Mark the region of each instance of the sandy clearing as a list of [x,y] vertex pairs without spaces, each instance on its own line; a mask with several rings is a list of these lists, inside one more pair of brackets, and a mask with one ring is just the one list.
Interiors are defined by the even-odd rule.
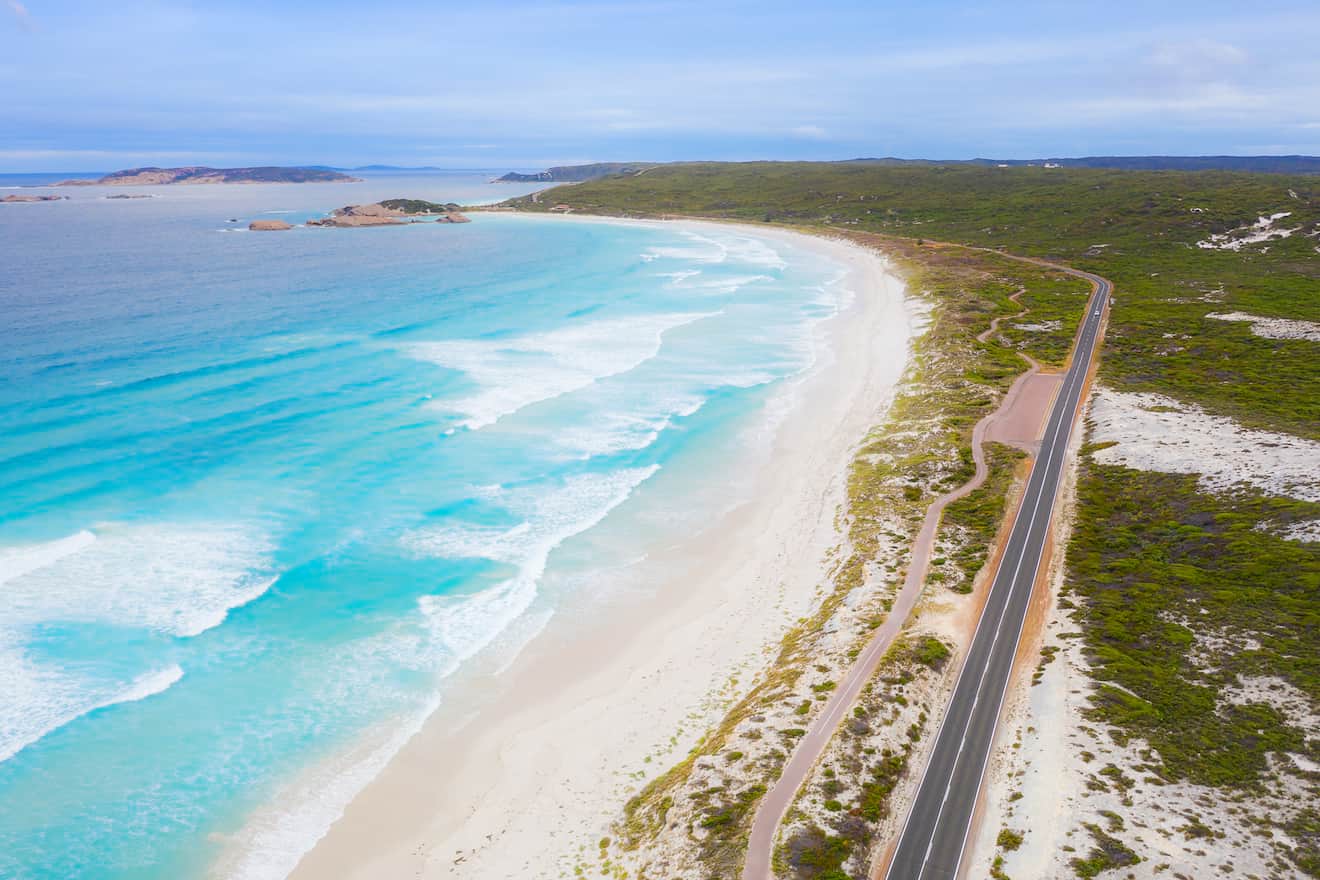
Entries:
[[1092,401],[1093,443],[1116,443],[1095,453],[1096,461],[1143,470],[1200,475],[1201,483],[1208,491],[1223,491],[1244,483],[1264,493],[1320,502],[1320,443],[1286,434],[1245,428],[1230,418],[1212,415],[1197,406],[1152,393],[1120,392],[1098,385]]
[[1232,322],[1251,322],[1251,333],[1259,337],[1275,339],[1300,339],[1320,343],[1320,323],[1307,321],[1257,316],[1239,312],[1230,313],[1211,313],[1205,316],[1211,319]]

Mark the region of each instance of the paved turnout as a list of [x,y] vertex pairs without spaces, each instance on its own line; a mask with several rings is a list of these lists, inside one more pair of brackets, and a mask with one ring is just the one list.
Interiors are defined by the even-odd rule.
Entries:
[[1073,271],[1096,285],[1084,322],[1080,328],[1072,360],[1050,414],[1040,448],[996,574],[927,765],[886,874],[886,880],[952,880],[958,874],[1016,651],[1041,561],[1071,433],[1110,298],[1111,285],[1105,278]]

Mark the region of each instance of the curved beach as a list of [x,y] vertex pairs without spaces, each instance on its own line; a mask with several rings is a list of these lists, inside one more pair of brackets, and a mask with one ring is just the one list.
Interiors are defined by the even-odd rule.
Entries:
[[[822,322],[818,361],[769,404],[767,452],[754,463],[751,492],[692,536],[636,559],[623,583],[642,586],[596,597],[577,614],[556,613],[511,661],[497,653],[477,658],[473,669],[446,694],[444,711],[434,713],[354,799],[326,835],[302,858],[291,877],[547,877],[565,874],[603,837],[627,797],[684,755],[766,662],[785,629],[812,607],[840,534],[836,521],[844,496],[847,466],[858,443],[879,420],[905,367],[916,322],[899,280],[880,255],[850,244],[779,230],[740,225],[745,234],[814,251],[847,270],[841,282],[852,294],[837,315]],[[563,222],[630,222],[566,217]]]

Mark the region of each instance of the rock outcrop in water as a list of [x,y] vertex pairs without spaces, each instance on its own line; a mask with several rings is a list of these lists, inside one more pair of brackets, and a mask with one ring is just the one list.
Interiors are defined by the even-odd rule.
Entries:
[[293,229],[292,225],[283,220],[273,219],[257,220],[251,222],[247,228],[251,231],[279,231]]
[[12,194],[4,197],[0,202],[7,203],[31,203],[57,201],[67,199],[67,196],[43,195],[24,195]]
[[388,199],[377,203],[347,206],[337,209],[324,219],[306,221],[308,226],[345,227],[400,225],[411,222],[424,222],[419,218],[435,218],[430,222],[449,223],[465,223],[471,221],[458,210],[458,205],[454,203],[438,203],[415,199]]

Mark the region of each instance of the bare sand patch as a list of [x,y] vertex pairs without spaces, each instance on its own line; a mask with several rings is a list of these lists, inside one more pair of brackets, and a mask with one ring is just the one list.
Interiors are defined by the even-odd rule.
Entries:
[[1196,242],[1200,249],[1240,251],[1245,246],[1289,237],[1303,227],[1281,228],[1274,226],[1277,222],[1291,216],[1293,212],[1281,212],[1266,216],[1260,216],[1254,224],[1235,228],[1224,233],[1212,234],[1207,238]]
[[1221,492],[1243,483],[1268,494],[1320,502],[1320,443],[1281,433],[1245,428],[1230,418],[1209,414],[1198,406],[1153,393],[1130,393],[1097,386],[1091,406],[1092,441],[1097,444],[1114,444],[1094,452],[1097,462],[1168,473],[1198,474],[1204,489]]
[[1320,323],[1307,321],[1257,316],[1239,312],[1230,313],[1210,313],[1205,317],[1217,320],[1232,322],[1251,322],[1251,332],[1258,337],[1276,339],[1301,339],[1320,343]]

